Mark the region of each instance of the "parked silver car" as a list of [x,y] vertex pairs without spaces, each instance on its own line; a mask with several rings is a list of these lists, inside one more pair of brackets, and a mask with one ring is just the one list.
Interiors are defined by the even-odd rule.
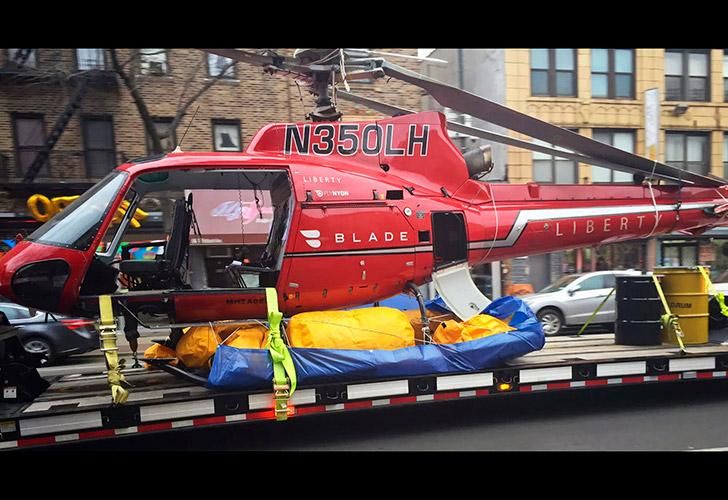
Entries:
[[[565,327],[572,326],[581,326],[586,322],[603,300],[615,286],[615,276],[641,275],[640,271],[628,270],[602,271],[580,274],[566,275],[537,293],[526,295],[521,297],[537,315],[543,326],[545,335],[556,335],[564,332]],[[590,324],[606,324],[615,322],[615,294],[613,293]]]

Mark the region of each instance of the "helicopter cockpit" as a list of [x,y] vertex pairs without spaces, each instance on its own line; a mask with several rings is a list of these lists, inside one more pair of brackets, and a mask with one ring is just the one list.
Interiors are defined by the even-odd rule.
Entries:
[[[193,274],[209,274],[214,271],[190,263],[190,246],[209,248],[248,246],[255,248],[253,259],[243,270],[248,274],[258,274],[260,286],[269,286],[275,283],[282,262],[283,248],[292,214],[291,185],[286,171],[271,169],[250,169],[242,170],[205,168],[164,171],[139,176],[127,191],[120,211],[107,229],[95,254],[95,259],[106,266],[118,265],[122,278],[122,285],[131,290],[190,288]],[[220,288],[221,282],[209,276],[195,276],[195,288]],[[94,280],[93,269],[86,279],[88,283]],[[136,251],[136,249],[152,249],[154,253]],[[161,233],[149,227],[164,229]]]
[[[243,309],[253,307],[251,314],[259,314],[265,302],[251,297],[264,296],[262,287],[274,286],[278,280],[295,205],[290,177],[286,169],[264,166],[239,168],[207,166],[159,170],[140,174],[129,183],[130,171],[115,170],[27,238],[21,245],[41,249],[52,257],[16,267],[12,260],[7,268],[8,284],[17,298],[56,311],[75,309],[79,313],[94,313],[98,295],[111,294],[125,297],[122,301],[132,309],[150,306],[153,314],[169,314],[170,321],[196,321],[201,306],[200,292],[215,307]],[[250,249],[247,261],[238,270],[247,277],[241,283],[230,278],[226,268],[234,262],[241,248]]]
[[[130,342],[138,337],[137,326],[143,317],[168,316],[172,325],[180,315],[176,307],[170,310],[169,302],[175,303],[194,290],[216,293],[226,301],[237,301],[235,288],[246,288],[239,293],[255,292],[260,287],[275,286],[281,267],[293,209],[291,185],[287,171],[272,169],[247,169],[243,170],[206,168],[202,169],[179,169],[140,175],[127,190],[120,207],[104,234],[81,286],[81,297],[110,293],[122,293],[129,298],[121,301],[125,320],[124,330]],[[240,246],[255,250],[245,265],[232,266],[240,279],[220,280],[218,275],[230,270]],[[231,249],[228,265],[220,265],[212,269],[203,260],[210,250]],[[173,328],[171,339],[182,336],[178,328]],[[104,211],[95,210],[101,219]]]

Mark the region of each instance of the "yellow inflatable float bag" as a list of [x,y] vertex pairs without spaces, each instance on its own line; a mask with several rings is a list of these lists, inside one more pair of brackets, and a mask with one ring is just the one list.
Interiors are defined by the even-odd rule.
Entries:
[[465,322],[461,336],[461,341],[468,341],[514,330],[516,330],[503,321],[490,315],[480,314]]
[[433,337],[433,341],[439,344],[464,342],[481,338],[500,333],[516,330],[503,321],[490,315],[480,314],[465,322],[460,323],[454,320],[444,322],[437,329]]
[[237,348],[245,349],[247,348],[260,349],[264,348],[268,332],[268,328],[266,326],[258,324],[251,324],[249,325],[244,325],[239,327],[226,339],[224,343],[229,346]]
[[449,320],[447,321],[443,321],[437,328],[433,336],[433,342],[439,344],[450,344],[459,342],[463,328],[463,323],[459,322],[456,320]]
[[[153,359],[162,358],[176,358],[177,356],[175,350],[165,346],[158,344],[154,344],[148,348],[144,352],[144,357]],[[154,369],[154,367],[148,363],[145,363],[145,367],[149,369]],[[176,359],[168,364],[175,366],[178,364]]]
[[300,313],[291,318],[288,329],[289,340],[292,347],[369,350],[374,349],[392,350],[415,345],[414,330],[410,323],[408,316],[401,311],[384,306],[346,311],[328,311]]
[[179,341],[176,348],[176,353],[179,360],[186,366],[190,368],[198,368],[207,367],[209,359],[213,356],[218,346],[221,342],[219,335],[211,327],[205,326],[189,327],[184,335]]

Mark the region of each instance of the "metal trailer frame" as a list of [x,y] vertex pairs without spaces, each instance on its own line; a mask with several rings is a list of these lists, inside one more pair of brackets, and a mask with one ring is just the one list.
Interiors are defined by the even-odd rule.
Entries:
[[[689,346],[684,354],[677,346],[616,346],[612,334],[592,335],[548,338],[544,349],[513,360],[503,367],[475,372],[432,375],[304,386],[298,388],[291,399],[288,418],[322,414],[461,399],[619,386],[724,379],[728,376],[728,343],[715,342],[699,346]],[[272,390],[244,391],[215,391],[182,382],[166,373],[141,369],[125,370],[128,380],[136,386],[125,405],[111,405],[105,374],[56,377],[47,391],[30,403],[0,403],[0,450],[45,446],[158,432],[275,419]]]

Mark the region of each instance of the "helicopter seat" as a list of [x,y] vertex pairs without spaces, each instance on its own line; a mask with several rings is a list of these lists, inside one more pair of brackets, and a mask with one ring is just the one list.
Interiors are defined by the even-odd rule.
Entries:
[[164,253],[153,260],[122,260],[119,266],[120,272],[129,277],[129,290],[143,290],[184,288],[185,284],[182,277],[182,269],[189,250],[189,234],[193,216],[192,211],[192,193],[187,200],[180,198],[175,202],[172,225],[168,242],[146,242],[127,245],[124,249],[123,257],[127,259],[129,255],[129,248],[155,245],[164,246]]

